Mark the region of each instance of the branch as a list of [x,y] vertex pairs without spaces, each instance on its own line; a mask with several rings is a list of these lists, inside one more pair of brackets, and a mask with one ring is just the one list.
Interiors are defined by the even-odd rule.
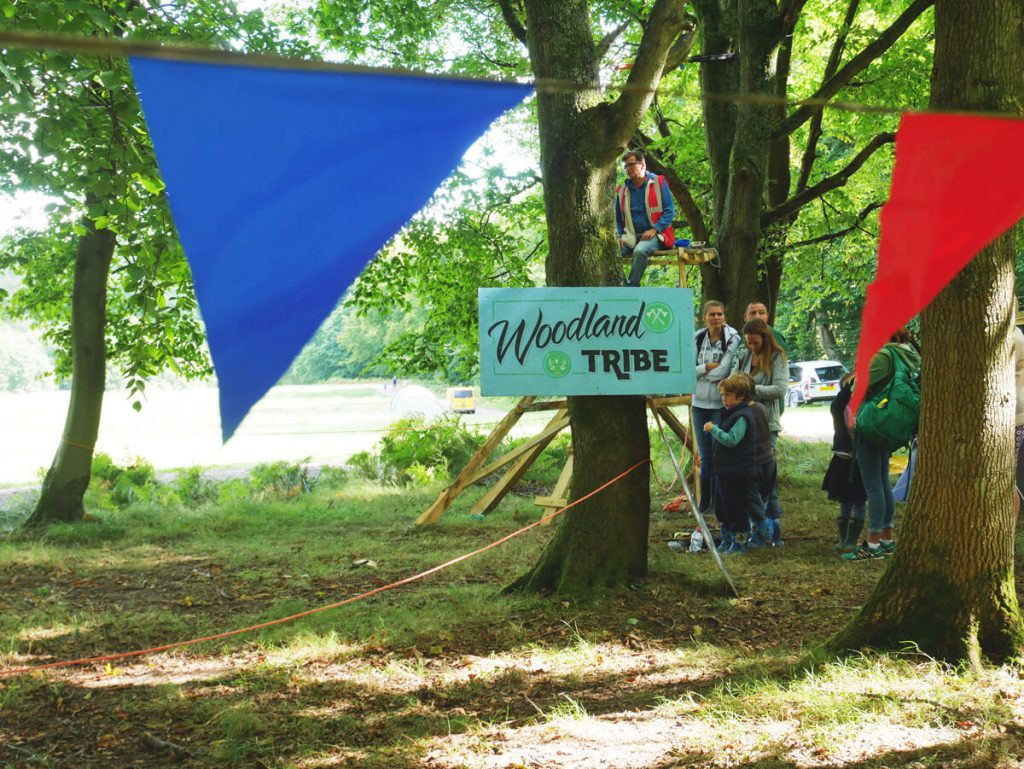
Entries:
[[[894,44],[917,18],[928,8],[934,4],[936,0],[916,0],[885,30],[812,95],[811,100],[826,100],[832,97]],[[816,111],[821,110],[821,106],[802,106],[795,111],[779,125],[774,134],[774,138],[791,134],[811,117]]]
[[692,20],[688,18],[689,27],[684,27],[683,31],[670,48],[667,54],[665,65],[663,68],[661,76],[663,77],[672,71],[678,68],[686,62],[692,50],[696,37],[696,25]]
[[595,59],[600,62],[607,53],[613,43],[629,25],[630,21],[625,21],[616,28],[604,36],[598,43],[595,48]]
[[618,148],[625,147],[653,99],[653,92],[664,70],[669,49],[683,30],[687,20],[684,3],[680,0],[656,0],[644,30],[637,56],[621,94],[604,116],[609,140],[606,144]]
[[786,244],[786,248],[793,248],[804,247],[827,241],[832,241],[844,237],[857,229],[860,229],[860,225],[867,217],[872,212],[883,206],[885,201],[872,203],[863,209],[855,218],[853,222],[850,226],[838,231],[809,239]]
[[512,5],[512,0],[497,0],[500,9],[504,20],[511,31],[514,37],[524,45],[527,45],[527,37],[526,30],[516,13]]
[[149,733],[144,733],[140,738],[140,742],[146,747],[155,751],[169,753],[176,758],[181,758],[189,755],[189,750],[183,746],[156,737]]
[[788,0],[780,18],[782,34],[782,36],[787,36],[791,34],[795,28],[807,0]]
[[762,228],[766,228],[773,223],[794,214],[803,206],[830,191],[844,185],[847,181],[867,160],[876,151],[882,146],[894,142],[896,134],[891,132],[887,132],[875,136],[851,161],[848,165],[834,175],[827,177],[817,184],[799,193],[780,205],[762,214],[761,219]]
[[[798,193],[806,189],[812,168],[817,156],[817,145],[822,133],[822,124],[823,110],[819,109],[813,115],[809,129],[807,144],[802,158],[800,171],[796,187]],[[857,13],[860,0],[850,0],[845,16],[843,25],[838,34],[825,69],[822,80],[825,84],[833,77],[838,69],[842,56],[847,38]]]

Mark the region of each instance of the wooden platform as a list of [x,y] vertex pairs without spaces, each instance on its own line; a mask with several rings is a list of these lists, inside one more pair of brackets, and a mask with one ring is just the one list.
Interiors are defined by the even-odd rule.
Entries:
[[[697,266],[709,263],[718,258],[717,248],[704,246],[698,247],[679,247],[654,251],[648,261],[648,266],[677,266],[679,273],[679,287],[686,287],[685,266]],[[623,265],[630,265],[633,257],[623,257]]]

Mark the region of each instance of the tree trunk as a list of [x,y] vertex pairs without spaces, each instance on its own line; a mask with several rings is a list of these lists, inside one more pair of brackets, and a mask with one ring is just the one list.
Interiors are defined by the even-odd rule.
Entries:
[[829,322],[815,317],[819,333],[819,338],[822,346],[824,359],[839,360],[837,348],[837,343],[833,331]]
[[90,479],[92,457],[98,432],[105,381],[105,319],[107,279],[117,237],[109,230],[97,230],[87,217],[81,222],[88,232],[80,237],[75,258],[71,332],[73,362],[71,396],[62,439],[42,486],[41,495],[32,514],[26,522],[26,527],[36,527],[58,522],[78,521],[84,517],[83,497]]
[[[894,647],[910,641],[931,656],[980,664],[984,657],[1001,658],[1022,652],[1024,635],[1014,584],[1013,548],[1015,529],[1013,478],[1014,388],[1011,333],[1014,309],[1014,233],[1012,229],[985,248],[922,314],[922,408],[916,476],[897,554],[861,612],[830,644],[837,650],[869,646]],[[1019,37],[1024,24],[1024,9],[1019,0],[980,0],[967,4],[953,0],[938,0],[936,7],[936,47],[932,79],[932,107],[969,110],[1020,111],[1024,92],[1024,55]]]
[[718,299],[726,304],[729,324],[740,326],[746,305],[758,296],[758,252],[762,234],[761,223],[773,126],[773,109],[765,104],[742,101],[735,103],[721,97],[729,93],[769,96],[773,91],[769,60],[778,40],[779,22],[775,0],[740,0],[736,3],[726,4],[711,0],[699,0],[696,4],[706,53],[734,49],[738,55],[737,61],[726,64],[713,62],[700,65],[702,93],[714,95],[704,100],[706,133],[713,184],[715,244],[720,253],[721,269],[709,266],[702,268],[704,299]]
[[[612,105],[603,102],[599,89],[598,63],[586,0],[526,0],[527,42],[535,75],[540,79],[570,80],[579,90],[538,89],[538,117],[549,246],[547,281],[550,286],[621,286],[623,273],[615,237],[613,209],[614,179],[613,167],[648,108],[670,44],[684,27],[683,3],[671,0],[655,3],[631,76],[631,84],[651,73],[638,89],[628,90]],[[533,569],[513,584],[509,589],[552,590],[562,594],[585,594],[594,586],[621,584],[646,574],[650,501],[648,469],[646,465],[562,516],[558,529]],[[568,400],[575,462],[569,497],[578,499],[649,456],[649,438],[643,397],[573,397]]]

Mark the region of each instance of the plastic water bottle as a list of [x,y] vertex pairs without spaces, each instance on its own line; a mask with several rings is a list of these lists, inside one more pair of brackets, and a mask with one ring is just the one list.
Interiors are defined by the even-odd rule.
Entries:
[[703,536],[699,528],[692,533],[690,541],[689,552],[693,553],[697,553],[701,551],[703,546]]

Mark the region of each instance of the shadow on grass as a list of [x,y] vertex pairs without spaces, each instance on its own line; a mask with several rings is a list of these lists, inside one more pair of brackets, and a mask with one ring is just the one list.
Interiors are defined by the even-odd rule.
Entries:
[[[1017,736],[1007,734],[975,741],[964,739],[941,745],[904,750],[887,750],[868,757],[852,760],[834,760],[818,759],[813,762],[815,769],[922,769],[926,767],[942,767],[946,769],[990,769],[1001,766],[1019,766],[1014,756],[1020,753],[1021,741]],[[787,756],[789,749],[784,745],[767,746],[767,751],[774,754],[747,761],[716,762],[714,754],[702,752],[673,755],[648,766],[643,769],[667,769],[728,767],[732,769],[805,769],[809,764],[806,758],[797,759]]]
[[[401,688],[401,674],[392,674],[397,683],[387,684],[387,671],[371,668],[358,671],[359,681],[343,677],[346,673],[329,665],[245,668],[232,673],[182,684],[103,685],[103,673],[83,677],[80,683],[32,678],[3,682],[10,696],[0,711],[0,759],[21,766],[79,767],[101,759],[113,766],[139,766],[140,741],[146,733],[187,748],[191,756],[184,766],[207,767],[287,765],[329,752],[359,754],[359,767],[422,767],[421,742],[442,739],[492,722],[514,726],[531,724],[564,701],[563,694],[585,702],[592,715],[653,708],[665,699],[706,692],[725,679],[746,677],[760,667],[753,663],[733,666],[728,674],[717,673],[638,687],[631,682],[637,671],[558,675],[514,669],[474,681],[444,684],[433,681]],[[658,665],[644,671],[647,676],[660,672],[671,675],[674,665]],[[73,758],[62,755],[69,744],[77,746]],[[26,764],[27,755],[39,758]]]

